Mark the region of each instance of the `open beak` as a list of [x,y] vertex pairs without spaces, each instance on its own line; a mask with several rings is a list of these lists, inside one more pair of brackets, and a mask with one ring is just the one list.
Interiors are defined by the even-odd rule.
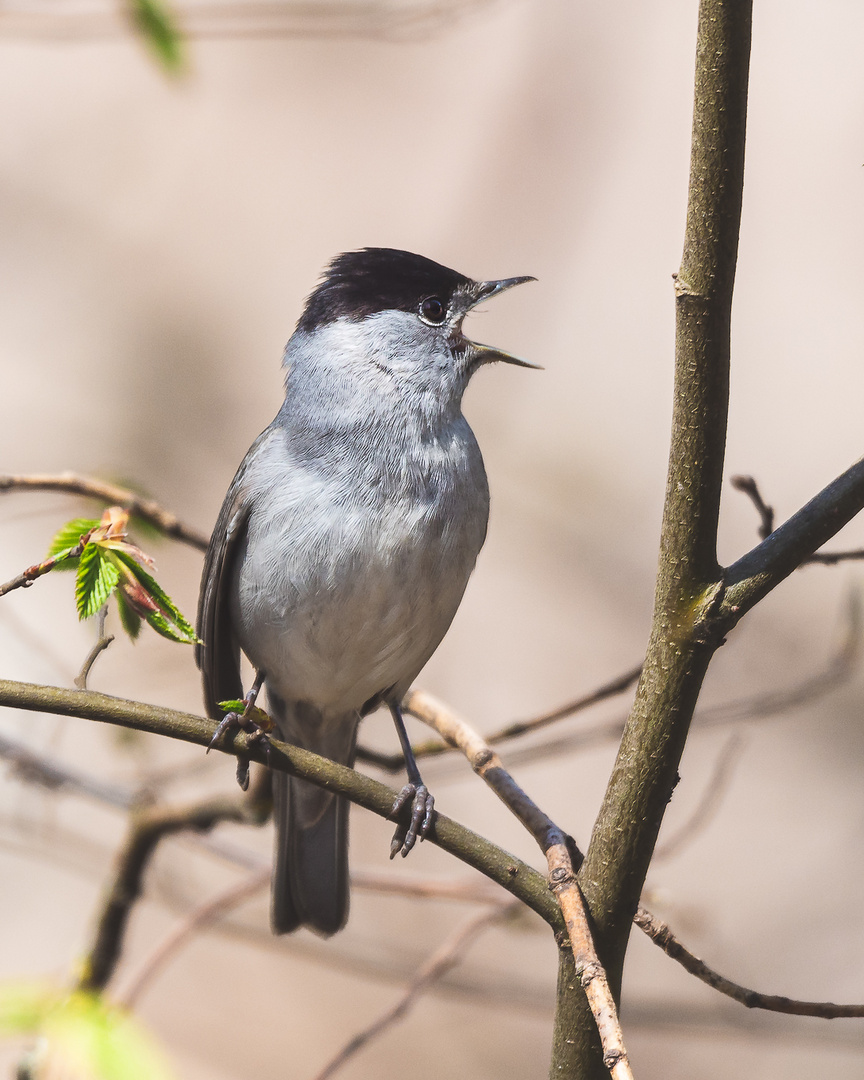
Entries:
[[[542,370],[541,366],[511,355],[499,349],[472,341],[470,344],[472,349],[474,362],[478,365],[496,362],[503,362],[531,369]],[[478,282],[472,291],[473,295],[470,307],[474,307],[481,302],[517,285],[536,280],[533,276],[521,276],[501,280]]]

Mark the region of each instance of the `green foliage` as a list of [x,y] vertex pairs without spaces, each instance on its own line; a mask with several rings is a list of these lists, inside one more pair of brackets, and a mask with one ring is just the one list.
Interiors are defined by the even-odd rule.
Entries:
[[118,583],[120,576],[119,570],[103,547],[96,543],[88,543],[80,556],[76,584],[76,600],[79,618],[83,620],[92,616],[105,604]]
[[242,716],[265,732],[273,732],[274,724],[269,714],[256,705],[248,706],[244,699],[230,699],[218,702],[219,708],[225,713],[235,713]]
[[122,628],[133,641],[136,640],[140,632],[142,620],[126,598],[123,592],[119,591],[116,594],[117,608]]
[[172,73],[178,73],[185,65],[185,56],[182,38],[170,9],[158,0],[128,0],[130,14],[133,22],[141,35],[160,61],[165,69]]
[[39,1052],[39,1071],[53,1075],[73,1075],[84,1080],[172,1080],[172,1073],[152,1040],[127,1012],[110,1004],[98,995],[67,991],[46,983],[16,982],[0,986],[0,1034],[7,1036],[39,1036],[44,1042]]
[[[167,594],[141,564],[153,565],[151,558],[127,539],[128,512],[118,507],[108,508],[100,521],[76,519],[63,526],[52,539],[44,570],[52,569],[49,560],[57,558],[56,569],[73,565],[77,568],[76,601],[79,619],[94,616],[115,594],[122,628],[135,641],[144,620],[162,636],[181,643],[194,644],[198,639],[194,629]],[[79,557],[68,557],[68,553],[79,546],[82,534],[89,536]]]
[[56,570],[77,570],[79,562],[78,557],[64,557],[66,553],[79,545],[81,536],[88,533],[99,526],[99,520],[79,519],[68,521],[53,537],[47,553],[47,558],[57,558]]

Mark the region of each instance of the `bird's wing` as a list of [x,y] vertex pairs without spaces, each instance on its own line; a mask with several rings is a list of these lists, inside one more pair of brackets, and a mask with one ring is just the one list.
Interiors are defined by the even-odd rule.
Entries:
[[212,534],[205,558],[197,618],[197,633],[203,643],[196,646],[196,662],[202,671],[205,703],[208,714],[215,719],[221,719],[224,711],[217,706],[219,701],[242,698],[244,693],[240,668],[240,648],[232,625],[230,592],[237,558],[246,535],[251,503],[245,479],[249,464],[264,434],[253,445],[240,467],[228,491]]

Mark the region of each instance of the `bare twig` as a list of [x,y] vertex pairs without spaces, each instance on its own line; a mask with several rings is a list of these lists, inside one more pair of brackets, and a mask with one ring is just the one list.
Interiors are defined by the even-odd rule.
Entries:
[[508,901],[473,917],[450,937],[427,961],[420,969],[399,1000],[366,1028],[353,1037],[315,1076],[315,1080],[328,1080],[352,1057],[370,1042],[403,1018],[421,995],[461,960],[467,947],[486,929],[513,913],[518,906],[514,901]]
[[[853,593],[850,598],[850,608],[846,627],[839,645],[822,670],[808,676],[787,689],[776,690],[697,709],[693,721],[694,728],[701,729],[774,716],[816,700],[838,688],[857,671],[862,648],[862,623],[857,596]],[[620,718],[602,722],[542,742],[535,746],[513,749],[507,754],[511,763],[523,763],[553,756],[607,742],[619,742],[624,730],[625,718]]]
[[633,922],[672,958],[679,962],[687,971],[718,991],[748,1007],[794,1015],[819,1017],[828,1019],[864,1017],[864,1005],[839,1005],[827,1002],[800,1001],[781,996],[761,994],[741,986],[716,973],[684,947],[675,937],[667,925],[640,906]]
[[260,819],[250,811],[250,801],[240,798],[210,800],[183,807],[153,807],[134,812],[126,842],[118,856],[116,871],[101,912],[93,942],[83,963],[77,986],[78,990],[99,992],[105,988],[111,977],[121,954],[127,924],[133,906],[141,893],[144,873],[160,840],[167,836],[186,830],[207,831],[220,821],[246,821]]
[[131,808],[137,800],[136,793],[124,786],[110,784],[98,778],[72,769],[46,754],[37,752],[24,745],[0,733],[0,756],[11,763],[18,778],[26,782],[38,784],[50,790],[64,790],[92,798],[99,802],[124,810]]
[[495,745],[506,740],[537,730],[576,713],[609,698],[623,693],[637,682],[642,670],[641,663],[620,676],[590,692],[556,709],[527,720],[514,722],[485,738],[490,745]]
[[774,509],[765,503],[762,497],[755,478],[748,475],[735,475],[729,480],[733,487],[749,496],[760,517],[759,537],[763,539],[770,535],[774,527]]
[[[738,475],[731,478],[732,485],[750,497],[760,516],[761,522],[759,529],[759,536],[764,540],[773,532],[774,513],[773,508],[766,505],[762,497],[755,479],[748,475]],[[800,565],[807,565],[818,564],[832,566],[845,561],[859,561],[864,559],[864,549],[853,549],[848,551],[832,552],[815,552],[802,560]]]
[[81,669],[74,681],[75,686],[79,689],[83,690],[87,689],[87,681],[93,665],[100,654],[108,648],[115,639],[113,634],[105,635],[105,626],[107,611],[107,605],[103,605],[98,614],[98,639],[86,657]]
[[136,1005],[143,991],[188,941],[203,929],[226,914],[263,889],[270,879],[270,867],[256,872],[222,892],[211,900],[195,908],[147,959],[122,992],[116,997],[119,1003],[130,1009]]
[[655,861],[671,858],[683,847],[691,842],[703,830],[714,815],[722,800],[743,746],[743,740],[739,734],[735,733],[728,739],[716,761],[702,798],[688,820],[666,841],[657,845],[655,849]]
[[468,724],[429,695],[415,690],[411,695],[413,714],[434,728],[445,741],[459,748],[467,758],[472,768],[492,789],[531,833],[547,858],[550,887],[560,905],[573,954],[576,971],[592,1012],[603,1049],[603,1061],[614,1080],[628,1080],[632,1077],[615,1004],[605,971],[596,953],[583,897],[576,879],[576,869],[583,859],[575,844],[530,798],[504,768],[498,756]]
[[184,524],[172,513],[164,509],[153,500],[144,497],[129,489],[93,478],[80,476],[71,472],[54,475],[0,475],[0,492],[34,490],[52,491],[79,495],[126,508],[131,514],[147,521],[165,535],[203,551],[207,548],[209,537]]
[[[641,670],[641,666],[631,670],[594,690],[552,711],[527,720],[513,722],[484,738],[487,744],[494,745],[540,729],[623,692],[635,683]],[[397,772],[404,768],[405,760],[401,753],[387,754],[361,747],[356,751],[358,759],[389,772]],[[430,740],[412,746],[415,758],[436,756],[450,752],[455,748],[437,740]],[[409,691],[402,703],[403,711],[424,721],[423,691]]]
[[0,585],[0,597],[1,597],[18,588],[26,588],[30,586],[40,577],[54,569],[58,564],[81,555],[90,535],[89,531],[80,538],[78,544],[67,552],[60,558],[53,556],[46,559],[38,564],[34,564],[12,579]]

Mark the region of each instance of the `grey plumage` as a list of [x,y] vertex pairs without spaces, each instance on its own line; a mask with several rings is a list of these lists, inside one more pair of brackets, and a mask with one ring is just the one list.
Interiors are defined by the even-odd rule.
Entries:
[[[381,702],[395,708],[450,626],[485,537],[489,495],[481,454],[461,409],[462,394],[473,371],[483,362],[514,358],[468,341],[461,333],[462,317],[477,301],[521,280],[479,284],[418,256],[381,248],[338,256],[310,300],[284,355],[286,399],[275,420],[250,448],[226,496],[206,557],[199,611],[199,651],[208,713],[219,718],[218,700],[242,697],[240,649],[265,678],[269,710],[281,738],[351,766],[360,718]],[[343,926],[348,908],[347,805],[338,796],[281,773],[273,776],[277,839],[272,908],[273,931],[282,933],[304,924],[328,935]]]

